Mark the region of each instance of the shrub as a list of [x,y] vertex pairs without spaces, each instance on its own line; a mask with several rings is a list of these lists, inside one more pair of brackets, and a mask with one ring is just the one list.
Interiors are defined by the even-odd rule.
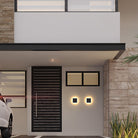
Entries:
[[137,114],[135,113],[128,113],[126,120],[123,114],[122,117],[123,115],[123,117],[122,121],[119,117],[119,114],[118,113],[114,113],[113,115],[112,113],[112,118],[110,123],[112,131],[113,138],[138,138],[138,131],[137,118]]

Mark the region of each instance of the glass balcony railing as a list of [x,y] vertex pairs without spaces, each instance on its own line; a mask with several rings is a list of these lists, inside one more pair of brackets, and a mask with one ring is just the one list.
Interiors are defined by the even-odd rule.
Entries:
[[92,11],[96,11],[94,12],[101,11],[108,11],[113,12],[117,11],[118,4],[117,0],[15,0],[15,10],[16,12],[21,11],[60,11],[64,12],[81,11],[87,11],[85,12]]

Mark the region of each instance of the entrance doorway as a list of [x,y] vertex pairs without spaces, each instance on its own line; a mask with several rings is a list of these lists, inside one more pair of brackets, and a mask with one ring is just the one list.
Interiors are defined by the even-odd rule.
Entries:
[[33,66],[32,69],[32,131],[35,132],[61,132],[62,130],[62,67],[58,66]]

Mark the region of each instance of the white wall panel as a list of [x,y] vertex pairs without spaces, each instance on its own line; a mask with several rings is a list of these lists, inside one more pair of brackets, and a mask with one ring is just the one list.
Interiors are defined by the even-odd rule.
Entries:
[[[31,132],[31,99],[31,69],[29,66],[27,71],[28,77],[27,86],[27,95],[28,99],[27,106],[28,119],[27,123],[28,127],[28,135],[32,135],[59,136],[102,136],[103,134],[103,79],[102,81],[103,72],[102,67],[87,67],[89,66],[83,67],[75,67],[63,66],[62,69],[62,132]],[[66,71],[94,71],[96,70],[100,71],[100,86],[98,87],[82,87],[74,86],[72,87],[66,86]],[[95,102],[91,105],[86,105],[84,102],[84,98],[87,96],[92,96]],[[81,102],[77,105],[72,105],[71,102],[71,97],[72,97],[75,96],[79,97],[80,101]]]
[[104,12],[105,13],[99,12],[98,13],[92,12],[85,13],[79,12],[72,12],[64,13],[66,12],[54,13],[50,13],[45,12],[41,13],[25,12],[16,12],[15,14],[14,33],[15,43],[68,43],[116,43],[120,42],[120,15],[119,13],[111,12],[112,13]]

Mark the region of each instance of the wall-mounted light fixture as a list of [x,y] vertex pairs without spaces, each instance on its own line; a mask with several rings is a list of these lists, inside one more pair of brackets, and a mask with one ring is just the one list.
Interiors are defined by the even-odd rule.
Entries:
[[89,105],[93,104],[94,101],[93,98],[94,97],[88,96],[87,97],[86,96],[84,100],[85,104]]
[[80,104],[79,103],[79,98],[77,96],[73,96],[71,99],[71,103],[74,105]]
[[52,62],[55,62],[55,59],[53,58],[51,58],[50,61],[50,62],[54,63]]

